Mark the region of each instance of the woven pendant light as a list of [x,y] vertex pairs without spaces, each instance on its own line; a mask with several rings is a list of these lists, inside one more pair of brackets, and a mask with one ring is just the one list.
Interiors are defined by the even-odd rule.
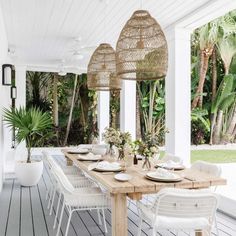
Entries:
[[89,89],[105,91],[108,90],[120,90],[121,88],[121,83],[119,79],[117,78],[116,69],[115,51],[109,44],[105,43],[99,45],[92,55],[88,66],[87,80],[87,84]]
[[150,15],[148,11],[143,10],[139,10],[134,12],[131,18],[127,22],[120,34],[116,47],[116,52],[117,74],[121,79],[132,80],[152,80],[164,78],[167,72],[168,54],[167,44],[165,36],[160,26],[154,18]]

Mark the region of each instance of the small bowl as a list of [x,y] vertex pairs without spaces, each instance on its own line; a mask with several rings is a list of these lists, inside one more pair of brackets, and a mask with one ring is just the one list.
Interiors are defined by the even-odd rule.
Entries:
[[119,174],[114,175],[114,178],[119,181],[124,182],[128,181],[132,179],[132,176],[128,174],[123,173],[119,173]]

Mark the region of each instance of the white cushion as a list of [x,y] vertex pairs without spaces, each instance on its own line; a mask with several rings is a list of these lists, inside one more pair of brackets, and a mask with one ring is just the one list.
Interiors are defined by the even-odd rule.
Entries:
[[102,207],[108,205],[107,202],[107,196],[102,192],[100,188],[94,187],[91,187],[87,188],[83,188],[75,189],[72,194],[64,194],[64,196],[66,204],[79,208],[91,208]]
[[202,217],[190,218],[178,218],[162,216],[158,216],[156,220],[155,227],[160,230],[160,229],[164,229],[181,230],[179,229],[186,230],[191,230],[208,229],[210,226],[209,222],[206,218]]
[[[165,229],[169,229],[176,230],[183,229],[189,230],[206,229],[210,227],[209,221],[205,218],[204,217],[186,218],[182,218],[170,217],[158,215],[155,222],[155,226],[157,230]],[[155,212],[153,208],[149,205],[146,206],[142,204],[139,204],[139,207],[142,212],[143,217],[149,222],[153,222],[153,221],[155,217]]]

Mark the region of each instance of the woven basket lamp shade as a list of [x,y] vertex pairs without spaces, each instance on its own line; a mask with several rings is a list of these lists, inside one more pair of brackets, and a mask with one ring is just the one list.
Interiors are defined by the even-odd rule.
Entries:
[[164,34],[160,26],[154,18],[150,15],[148,11],[143,10],[139,10],[134,12],[131,18],[127,22],[120,34],[116,47],[116,52],[117,74],[121,79],[132,80],[153,80],[160,79],[165,77],[167,71],[168,57],[168,51],[166,39]]
[[96,49],[92,55],[88,66],[87,79],[87,84],[89,89],[98,90],[98,91],[115,90],[120,90],[121,88],[121,83],[120,79],[118,79],[116,72],[116,64],[115,51],[109,44],[105,43],[99,45]]

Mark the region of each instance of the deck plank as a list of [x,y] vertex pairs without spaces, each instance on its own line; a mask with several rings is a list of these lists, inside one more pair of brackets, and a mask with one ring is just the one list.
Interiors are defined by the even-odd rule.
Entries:
[[3,190],[1,194],[0,195],[0,212],[1,216],[0,219],[0,235],[6,235],[6,233],[8,226],[8,221],[9,213],[11,205],[11,197],[13,185],[14,180],[9,179],[4,181]]
[[33,187],[31,187],[30,190],[32,202],[32,213],[34,221],[33,220],[35,232],[35,236],[39,236],[43,235],[47,236],[48,234],[48,229],[46,223],[46,221],[43,214],[43,209],[41,204],[40,199],[38,192],[37,186]]
[[35,234],[33,222],[33,217],[31,209],[31,207],[32,201],[31,203],[30,188],[28,187],[21,187],[21,225],[21,235],[28,236],[35,236]]
[[[7,228],[6,235],[19,235],[20,230],[21,210],[21,202],[20,204],[21,198],[21,187],[18,181],[16,179],[13,184],[13,190],[12,194],[11,205],[9,213],[8,227]],[[15,227],[12,227],[13,226]]]

